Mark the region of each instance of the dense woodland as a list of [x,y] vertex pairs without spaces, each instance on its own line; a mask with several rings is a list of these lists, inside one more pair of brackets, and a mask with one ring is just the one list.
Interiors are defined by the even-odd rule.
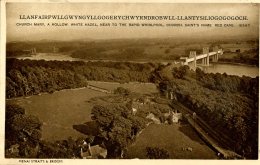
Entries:
[[231,76],[224,74],[215,74],[211,73],[207,74],[198,68],[197,68],[196,72],[190,70],[186,67],[181,67],[179,68],[175,68],[173,73],[175,78],[169,81],[162,81],[160,85],[161,90],[171,90],[175,93],[177,100],[189,108],[194,111],[216,131],[223,136],[228,136],[230,140],[229,147],[247,158],[257,158],[258,152],[258,111],[259,95],[258,97],[259,89],[259,77],[253,78],[242,76],[244,77]]
[[111,105],[111,106],[106,107],[96,105],[92,110],[93,115],[93,119],[99,123],[99,132],[98,136],[101,138],[105,145],[108,150],[108,158],[119,158],[121,154],[126,148],[129,145],[134,141],[135,137],[139,131],[140,132],[143,128],[145,128],[148,121],[145,117],[142,117],[137,114],[138,115],[133,115],[131,111],[131,109],[126,106]]
[[42,124],[39,119],[35,116],[25,114],[25,110],[22,108],[16,105],[6,105],[6,111],[5,130],[7,130],[5,136],[5,145],[6,151],[5,153],[6,157],[17,157],[21,156],[21,157],[30,155],[30,157],[36,157],[37,153],[38,152],[34,149],[39,146],[39,142],[41,137],[41,126]]
[[74,88],[83,87],[87,85],[87,80],[122,82],[122,83],[127,82],[133,81],[142,82],[149,82],[150,76],[152,71],[160,65],[150,63],[142,64],[123,62],[124,63],[110,62],[87,62],[87,63],[78,61],[74,62],[58,61],[31,60],[27,60],[7,59],[6,78],[6,97],[9,98],[22,96],[26,96],[38,94],[42,92],[49,92],[51,93],[58,90]]
[[257,49],[252,49],[242,52],[241,53],[239,48],[237,51],[238,52],[231,53],[230,51],[226,51],[225,53],[234,54],[234,57],[230,58],[223,56],[222,55],[219,59],[220,62],[223,62],[238,63],[245,64],[259,66],[259,48],[255,48]]

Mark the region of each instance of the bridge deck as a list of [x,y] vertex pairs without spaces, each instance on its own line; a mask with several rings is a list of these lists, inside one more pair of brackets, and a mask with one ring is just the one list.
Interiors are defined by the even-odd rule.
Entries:
[[[196,56],[196,60],[206,58],[207,56],[207,54],[201,54]],[[209,56],[216,55],[217,53],[221,54],[221,51],[217,51],[219,52],[209,52]],[[187,62],[191,62],[195,60],[195,58],[193,57],[189,58],[185,61]]]

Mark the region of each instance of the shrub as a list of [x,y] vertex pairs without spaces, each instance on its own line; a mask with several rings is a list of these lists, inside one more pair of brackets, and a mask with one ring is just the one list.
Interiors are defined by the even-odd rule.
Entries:
[[167,159],[169,158],[169,154],[167,150],[156,147],[146,147],[147,158],[148,157],[150,159]]

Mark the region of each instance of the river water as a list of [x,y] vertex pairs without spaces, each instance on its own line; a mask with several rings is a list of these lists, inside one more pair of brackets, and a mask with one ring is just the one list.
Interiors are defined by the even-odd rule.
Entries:
[[62,61],[80,61],[80,59],[74,58],[70,56],[65,54],[49,53],[38,53],[35,55],[33,55],[25,57],[17,57],[17,59],[23,59],[38,60],[44,60],[49,61],[53,60]]
[[[225,73],[229,75],[232,75],[243,76],[243,75],[251,77],[255,77],[259,75],[259,68],[255,66],[243,65],[231,64],[211,63],[210,66],[199,66],[201,69],[207,73]],[[65,54],[51,53],[38,53],[35,55],[33,55],[29,57],[18,57],[18,59],[22,59],[39,60],[44,60],[48,61],[52,60],[65,61],[86,61],[81,59],[71,57],[71,56]],[[93,61],[101,61],[99,60],[90,60]],[[137,63],[144,63],[144,61],[140,62]],[[107,61],[111,61],[109,60],[104,60]]]
[[259,68],[255,66],[246,65],[232,64],[228,64],[216,63],[214,64],[210,64],[210,66],[205,66],[201,67],[204,72],[209,73],[225,73],[229,75],[234,75],[241,76],[245,75],[246,76],[253,77],[253,78],[259,75]]

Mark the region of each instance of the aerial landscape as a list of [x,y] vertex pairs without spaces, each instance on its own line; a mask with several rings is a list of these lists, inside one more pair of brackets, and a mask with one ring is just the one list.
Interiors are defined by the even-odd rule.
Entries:
[[[7,101],[6,118],[6,127],[8,131],[6,135],[6,157],[24,156],[28,157],[65,158],[82,157],[80,148],[84,148],[82,153],[87,152],[88,148],[82,140],[106,150],[107,154],[106,158],[158,158],[189,158],[218,159],[217,153],[219,153],[199,130],[194,129],[193,121],[189,121],[189,117],[194,112],[202,119],[204,131],[215,130],[209,135],[219,138],[213,139],[214,143],[223,147],[225,156],[241,156],[255,159],[257,155],[258,90],[258,40],[201,42],[185,41],[178,43],[173,39],[139,39],[66,42],[53,41],[15,42],[7,43],[6,95]],[[194,64],[182,65],[180,58],[192,50],[203,53],[200,49],[208,46],[212,52],[215,45],[224,52],[219,58],[219,62],[212,62],[210,57],[210,66],[205,66],[198,62],[196,70],[191,69]],[[241,76],[233,75],[226,73],[211,73],[203,68],[215,66],[224,68],[228,66],[240,67],[244,70],[248,69],[250,74]],[[13,152],[8,152],[13,146],[24,145],[25,151]],[[173,122],[173,118],[177,113],[182,113],[182,117]],[[238,155],[230,154],[226,151],[238,153]],[[22,138],[29,138],[23,142]],[[154,52],[161,55],[157,57]],[[159,132],[158,136],[153,132]],[[149,146],[151,151],[148,155]],[[185,43],[185,47],[181,46]]]
[[[216,34],[217,30],[206,31],[204,35],[186,34],[190,29],[174,36],[151,36],[152,32],[146,33],[147,37],[130,34],[126,37],[111,36],[102,38],[93,36],[101,32],[83,33],[78,37],[70,39],[61,37],[73,35],[69,33],[60,32],[53,38],[48,30],[39,32],[39,36],[29,32],[26,36],[32,36],[32,39],[18,37],[25,34],[21,31],[12,29],[7,33],[6,52],[6,88],[5,95],[6,99],[5,120],[5,158],[91,159],[258,159],[259,118],[259,42],[258,31],[246,30],[242,27],[237,27],[220,35]],[[151,29],[143,29],[144,33]]]

